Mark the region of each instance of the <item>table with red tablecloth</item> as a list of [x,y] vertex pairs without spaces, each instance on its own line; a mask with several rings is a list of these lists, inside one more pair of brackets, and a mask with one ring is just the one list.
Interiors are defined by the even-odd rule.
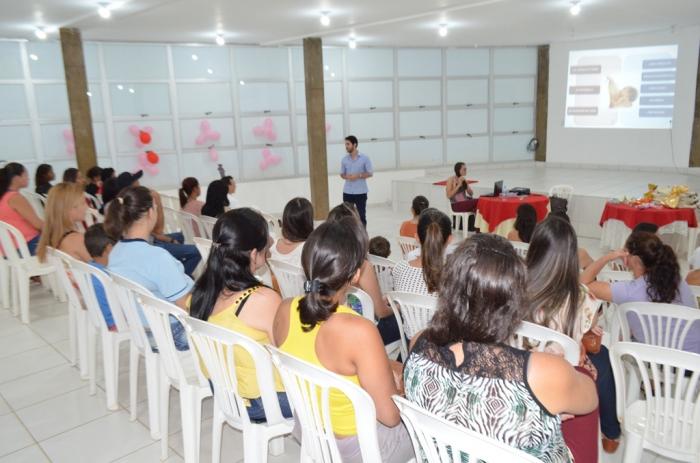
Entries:
[[642,222],[651,223],[659,226],[659,235],[680,235],[680,239],[673,239],[665,240],[672,244],[677,252],[685,252],[689,228],[695,229],[698,225],[695,208],[669,208],[660,206],[644,207],[637,207],[622,203],[607,202],[604,209],[599,223],[602,228],[601,241],[601,248],[618,249],[623,247],[626,240],[634,227]]
[[547,216],[548,212],[549,200],[547,196],[541,195],[526,195],[524,196],[505,196],[495,197],[481,196],[478,200],[475,226],[483,232],[488,232],[497,234],[505,237],[513,229],[513,225],[517,214],[518,207],[523,204],[530,204],[535,208],[537,215],[537,222],[541,221]]

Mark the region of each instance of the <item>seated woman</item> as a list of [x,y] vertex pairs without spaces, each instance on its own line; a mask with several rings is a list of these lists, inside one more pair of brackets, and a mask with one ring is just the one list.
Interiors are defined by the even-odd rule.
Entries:
[[83,233],[78,231],[75,224],[85,219],[85,215],[88,207],[86,203],[82,186],[75,183],[59,183],[50,189],[45,209],[45,221],[37,251],[37,255],[42,262],[46,262],[47,248],[50,247],[62,251],[76,259],[88,263],[91,259],[85,245]]
[[228,192],[227,196],[229,203],[229,209],[234,209],[240,207],[240,202],[234,197],[235,191],[236,193],[237,185],[235,179],[231,176],[224,176],[220,179],[227,185]]
[[[579,247],[577,251],[579,261],[579,265],[581,270],[586,269],[593,261],[590,255],[585,248]],[[555,212],[551,212],[548,216],[554,216],[564,220],[571,225],[570,219],[568,215],[565,211],[557,211]]]
[[298,197],[289,201],[284,208],[282,219],[282,237],[277,240],[270,249],[272,259],[273,259],[301,267],[301,256],[303,245],[305,241],[314,229],[313,214],[313,207],[310,201],[305,198]]
[[97,196],[100,192],[102,184],[102,169],[98,166],[94,166],[87,170],[86,179],[85,192],[93,196]]
[[426,295],[436,293],[440,287],[445,258],[445,250],[452,238],[452,229],[449,217],[437,209],[429,208],[421,213],[418,223],[417,232],[417,237],[421,244],[420,255],[410,261],[401,261],[395,266],[393,271],[394,287],[396,291],[414,293]]
[[[398,392],[394,375],[375,325],[343,304],[349,285],[357,283],[367,254],[367,236],[360,221],[352,217],[346,217],[336,221],[329,221],[319,226],[306,241],[302,255],[303,268],[307,279],[305,296],[284,300],[278,309],[273,326],[274,342],[282,351],[340,375],[364,389],[372,398],[376,408],[378,441],[383,462],[405,462],[414,457],[409,436],[401,422],[398,410],[390,397]],[[343,462],[361,462],[354,411],[347,397],[337,391],[330,391],[330,412],[337,443]],[[395,361],[394,368],[401,368]]]
[[48,164],[40,164],[37,168],[35,174],[35,192],[43,196],[47,196],[49,191],[52,186],[50,182],[55,179],[55,175],[52,166]]
[[[579,283],[579,270],[577,238],[572,225],[553,214],[536,226],[529,248],[526,261],[528,278],[527,287],[531,310],[526,319],[567,335],[581,345],[585,333],[592,329],[596,336],[602,336],[602,330],[597,327],[598,311],[601,303],[593,297],[587,287]],[[601,345],[599,351],[582,357],[579,364],[580,371],[588,372],[596,382],[600,404],[600,425],[603,435],[603,448],[612,453],[617,447],[621,433],[616,411],[615,385],[607,348]],[[563,426],[564,437],[577,462],[597,461],[598,419],[596,413],[564,421]],[[555,343],[545,348],[547,352],[564,356],[563,348]]]
[[82,173],[79,169],[70,167],[70,168],[65,169],[63,174],[62,181],[65,183],[76,183],[84,187],[86,181]]
[[226,183],[222,180],[214,180],[209,185],[207,190],[206,201],[203,206],[201,211],[201,215],[217,218],[228,210],[229,202],[227,197],[229,189]]
[[28,172],[23,165],[15,162],[10,162],[0,169],[0,220],[9,224],[18,229],[25,239],[30,254],[34,255],[38,244],[40,231],[43,227],[43,222],[38,216],[28,200],[18,190],[26,188],[29,182]]
[[[105,219],[104,227],[108,235],[117,242],[109,256],[109,272],[125,277],[145,287],[156,297],[169,301],[186,310],[187,300],[194,284],[191,278],[185,274],[183,264],[172,256],[167,250],[149,243],[149,239],[157,221],[156,204],[150,190],[142,186],[131,186],[122,190],[116,198],[110,202]],[[175,344],[179,350],[186,350],[188,346],[184,329],[181,324],[173,318],[171,322]],[[148,325],[143,318],[144,325]]]
[[415,337],[404,370],[404,381],[407,399],[449,421],[522,450],[545,462],[573,461],[562,435],[560,414],[585,414],[595,410],[597,403],[595,384],[587,375],[577,372],[564,358],[546,353],[530,352],[510,347],[508,343],[528,310],[525,265],[505,238],[489,234],[478,234],[463,242],[448,259],[436,311],[426,330]]
[[[273,322],[281,299],[275,291],[262,285],[255,277],[254,272],[264,266],[270,245],[267,223],[259,213],[249,208],[241,208],[226,213],[218,220],[213,230],[212,248],[204,272],[195,284],[189,307],[191,316],[243,334],[263,344],[270,344],[273,337]],[[257,380],[254,363],[250,355],[244,352],[236,352],[235,359],[239,393],[245,399],[249,417],[253,420],[265,420],[265,413]],[[292,415],[281,381],[276,375],[275,381],[282,413],[286,418]]]
[[[633,232],[626,241],[624,250],[611,252],[597,260],[581,273],[580,279],[583,284],[587,284],[596,297],[619,305],[628,302],[652,302],[676,304],[696,308],[696,299],[688,285],[680,276],[680,269],[675,253],[671,247],[663,243],[657,235],[645,232]],[[625,265],[633,274],[635,279],[631,281],[621,281],[613,283],[594,281],[599,272],[609,263],[619,258],[623,259]],[[682,349],[700,354],[700,323],[696,322],[691,327]],[[636,315],[630,314],[628,321],[632,337],[639,342],[645,342],[641,322]]]
[[188,177],[182,180],[181,188],[178,191],[179,200],[181,208],[184,211],[197,216],[201,215],[201,211],[204,203],[198,200],[201,193],[200,185],[197,179],[193,177]]
[[521,204],[516,211],[516,217],[513,230],[508,233],[507,239],[511,241],[529,243],[532,235],[537,224],[537,214],[535,208],[529,204]]
[[[446,184],[446,197],[450,200],[451,206],[453,212],[475,212],[478,200],[472,197],[473,192],[466,178],[467,172],[466,164],[463,162],[459,162],[454,165],[454,171],[455,175],[448,178]],[[472,215],[469,220],[468,231],[474,231],[474,216]],[[464,224],[453,224],[453,227],[461,229]]]
[[429,202],[427,198],[419,195],[413,199],[411,208],[412,218],[411,220],[405,221],[401,224],[399,235],[403,237],[407,237],[412,238],[416,236],[417,230],[418,218],[423,211],[429,207]]

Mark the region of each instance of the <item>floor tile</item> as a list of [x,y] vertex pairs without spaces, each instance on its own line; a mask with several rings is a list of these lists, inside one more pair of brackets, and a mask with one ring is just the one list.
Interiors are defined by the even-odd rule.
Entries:
[[[149,463],[161,461],[160,458],[160,443],[156,442],[133,453],[116,460],[114,463]],[[180,463],[184,462],[183,458],[171,451],[168,458],[162,462],[164,463]]]
[[0,392],[8,403],[13,409],[18,410],[45,400],[85,386],[87,382],[80,379],[79,373],[77,369],[67,364],[63,364],[43,371],[26,376],[16,380],[0,384]]
[[0,324],[0,336],[8,336],[24,330],[28,326],[20,322],[18,317],[10,316],[12,317],[3,318]]
[[52,345],[66,360],[70,361],[71,352],[70,340],[66,339],[65,340],[59,341],[52,344]]
[[0,463],[48,463],[49,461],[46,456],[38,445],[33,445],[0,458]]
[[11,409],[5,400],[0,396],[0,416],[11,412],[12,411]]
[[98,388],[94,396],[89,395],[87,387],[69,392],[16,412],[17,415],[36,440],[41,441],[99,418],[111,413],[106,407],[106,401],[104,393]]
[[56,366],[67,363],[66,359],[50,346],[47,346],[0,359],[0,384],[12,380]]
[[68,339],[68,315],[66,313],[60,315],[32,321],[31,328],[40,336],[49,343],[53,344],[59,341]]
[[139,422],[130,422],[128,414],[123,410],[93,421],[47,440],[39,443],[53,463],[93,463],[110,462],[129,454],[152,443],[148,431]]
[[14,414],[7,414],[0,417],[0,455],[5,455],[16,451],[35,443],[34,439],[32,437],[27,431],[22,424]]
[[44,346],[48,344],[28,326],[25,326],[10,334],[0,336],[0,358],[4,358]]

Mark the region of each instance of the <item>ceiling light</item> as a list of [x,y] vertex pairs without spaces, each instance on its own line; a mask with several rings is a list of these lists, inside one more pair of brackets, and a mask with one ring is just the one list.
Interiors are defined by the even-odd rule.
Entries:
[[438,30],[438,33],[440,37],[446,37],[448,33],[448,29],[446,24],[441,24]]
[[136,91],[132,88],[130,88],[128,89],[129,93],[134,94],[135,92]]
[[243,86],[245,85],[245,81],[244,80],[240,80],[239,83],[242,87]]
[[225,40],[222,34],[218,34],[216,37],[215,41],[217,45],[222,46],[226,44]]
[[356,41],[354,38],[350,38],[348,42],[348,45],[350,49],[356,49],[357,45]]
[[118,91],[119,89],[120,91],[124,89],[123,85],[119,84],[117,86]]
[[34,32],[35,36],[39,39],[41,40],[45,40],[47,38],[47,34],[43,27],[37,27]]
[[37,55],[32,53],[32,54],[29,55],[29,58],[34,61],[37,61],[39,59]]
[[111,10],[109,9],[107,4],[101,4],[98,9],[97,11],[99,16],[104,19],[109,19],[111,16]]
[[207,73],[211,75],[212,74],[214,73],[213,69],[209,68],[207,68]]
[[194,54],[193,55],[192,53],[191,58],[193,61],[197,61],[198,59],[198,55]]
[[330,74],[333,79],[335,77],[335,73],[334,72],[330,72],[332,73]]
[[324,65],[324,69],[325,71],[329,71],[330,67],[329,69],[329,65]]
[[571,15],[576,16],[580,14],[581,10],[581,6],[580,1],[573,1],[571,5],[570,10]]
[[92,97],[92,93],[89,91],[87,93],[86,91],[86,95],[89,97]]
[[330,17],[328,12],[322,12],[321,15],[320,19],[321,25],[325,26],[329,26],[330,24]]

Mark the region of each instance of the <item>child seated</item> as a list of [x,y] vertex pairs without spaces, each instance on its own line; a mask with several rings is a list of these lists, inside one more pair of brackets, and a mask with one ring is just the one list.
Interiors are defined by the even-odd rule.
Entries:
[[388,258],[391,253],[391,249],[389,241],[385,238],[381,236],[377,236],[372,238],[369,242],[369,254],[370,254],[384,258]]
[[[85,233],[84,240],[86,248],[92,259],[89,264],[101,270],[106,273],[109,255],[114,245],[115,241],[107,235],[102,224],[98,223],[89,227]],[[103,286],[98,279],[93,276],[92,279],[96,298],[98,302],[106,323],[110,331],[116,331],[116,328]]]

